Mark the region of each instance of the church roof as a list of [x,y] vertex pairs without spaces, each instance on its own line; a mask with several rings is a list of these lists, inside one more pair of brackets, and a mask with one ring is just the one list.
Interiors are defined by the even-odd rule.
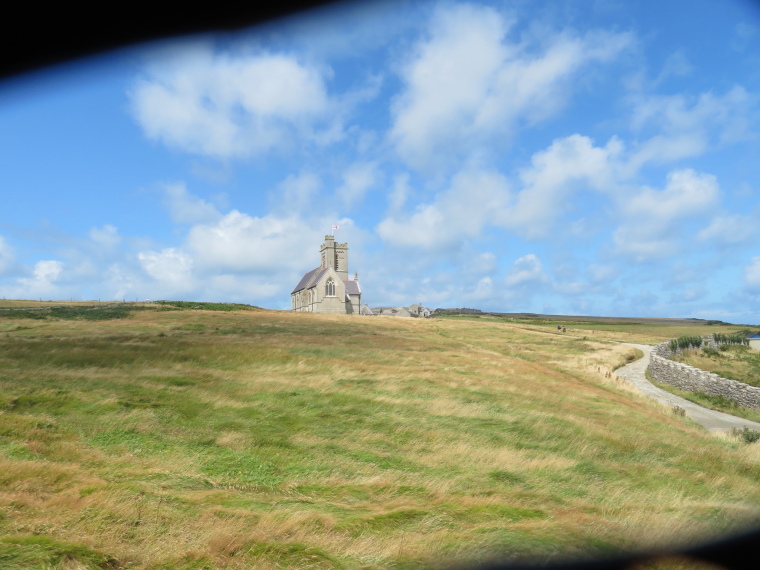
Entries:
[[304,275],[296,286],[291,293],[292,294],[305,289],[308,289],[316,285],[316,284],[321,278],[327,270],[327,268],[321,267],[317,267]]
[[361,292],[358,281],[352,280],[345,280],[344,283],[346,287],[346,293],[350,295],[360,295]]

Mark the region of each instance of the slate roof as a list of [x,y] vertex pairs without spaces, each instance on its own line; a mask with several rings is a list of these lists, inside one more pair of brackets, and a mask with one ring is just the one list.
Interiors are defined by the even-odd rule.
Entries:
[[327,270],[327,268],[317,267],[304,275],[296,286],[291,293],[292,294],[302,290],[310,288],[314,286],[321,278]]
[[352,280],[345,280],[344,283],[346,287],[346,293],[349,295],[360,295],[361,292],[358,281]]

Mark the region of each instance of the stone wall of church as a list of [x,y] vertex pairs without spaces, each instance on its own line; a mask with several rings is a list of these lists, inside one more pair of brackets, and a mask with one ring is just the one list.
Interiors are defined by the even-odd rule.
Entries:
[[344,303],[341,299],[345,298],[344,293],[343,295],[330,297],[324,296],[315,312],[333,314],[346,314],[346,308]]

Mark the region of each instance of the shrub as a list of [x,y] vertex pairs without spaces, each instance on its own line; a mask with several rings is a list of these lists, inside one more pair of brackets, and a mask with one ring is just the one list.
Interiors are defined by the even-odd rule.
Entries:
[[701,336],[687,336],[689,335],[679,337],[670,341],[669,345],[672,351],[675,352],[679,350],[685,350],[692,347],[695,348],[699,348],[702,346],[703,340]]
[[741,430],[737,428],[731,429],[731,435],[743,440],[747,444],[754,443],[760,440],[760,431],[750,430],[748,427],[744,426]]
[[739,331],[729,334],[719,333],[715,333],[713,336],[715,342],[722,345],[727,344],[732,345],[732,344],[749,346],[749,342],[747,338],[748,331]]

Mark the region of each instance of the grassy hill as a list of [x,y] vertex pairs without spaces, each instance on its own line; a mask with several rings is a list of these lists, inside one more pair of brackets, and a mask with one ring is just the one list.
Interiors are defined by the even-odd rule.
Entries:
[[711,435],[604,374],[636,356],[619,341],[654,343],[681,335],[732,331],[728,326],[579,322],[560,335],[551,321],[531,322],[495,317],[453,317],[419,320],[282,313],[237,306],[190,303],[131,305],[112,309],[76,305],[28,312],[8,302],[0,322],[0,567],[128,568],[397,568],[439,566],[455,562],[606,554],[674,543],[686,543],[760,523],[760,446]]

